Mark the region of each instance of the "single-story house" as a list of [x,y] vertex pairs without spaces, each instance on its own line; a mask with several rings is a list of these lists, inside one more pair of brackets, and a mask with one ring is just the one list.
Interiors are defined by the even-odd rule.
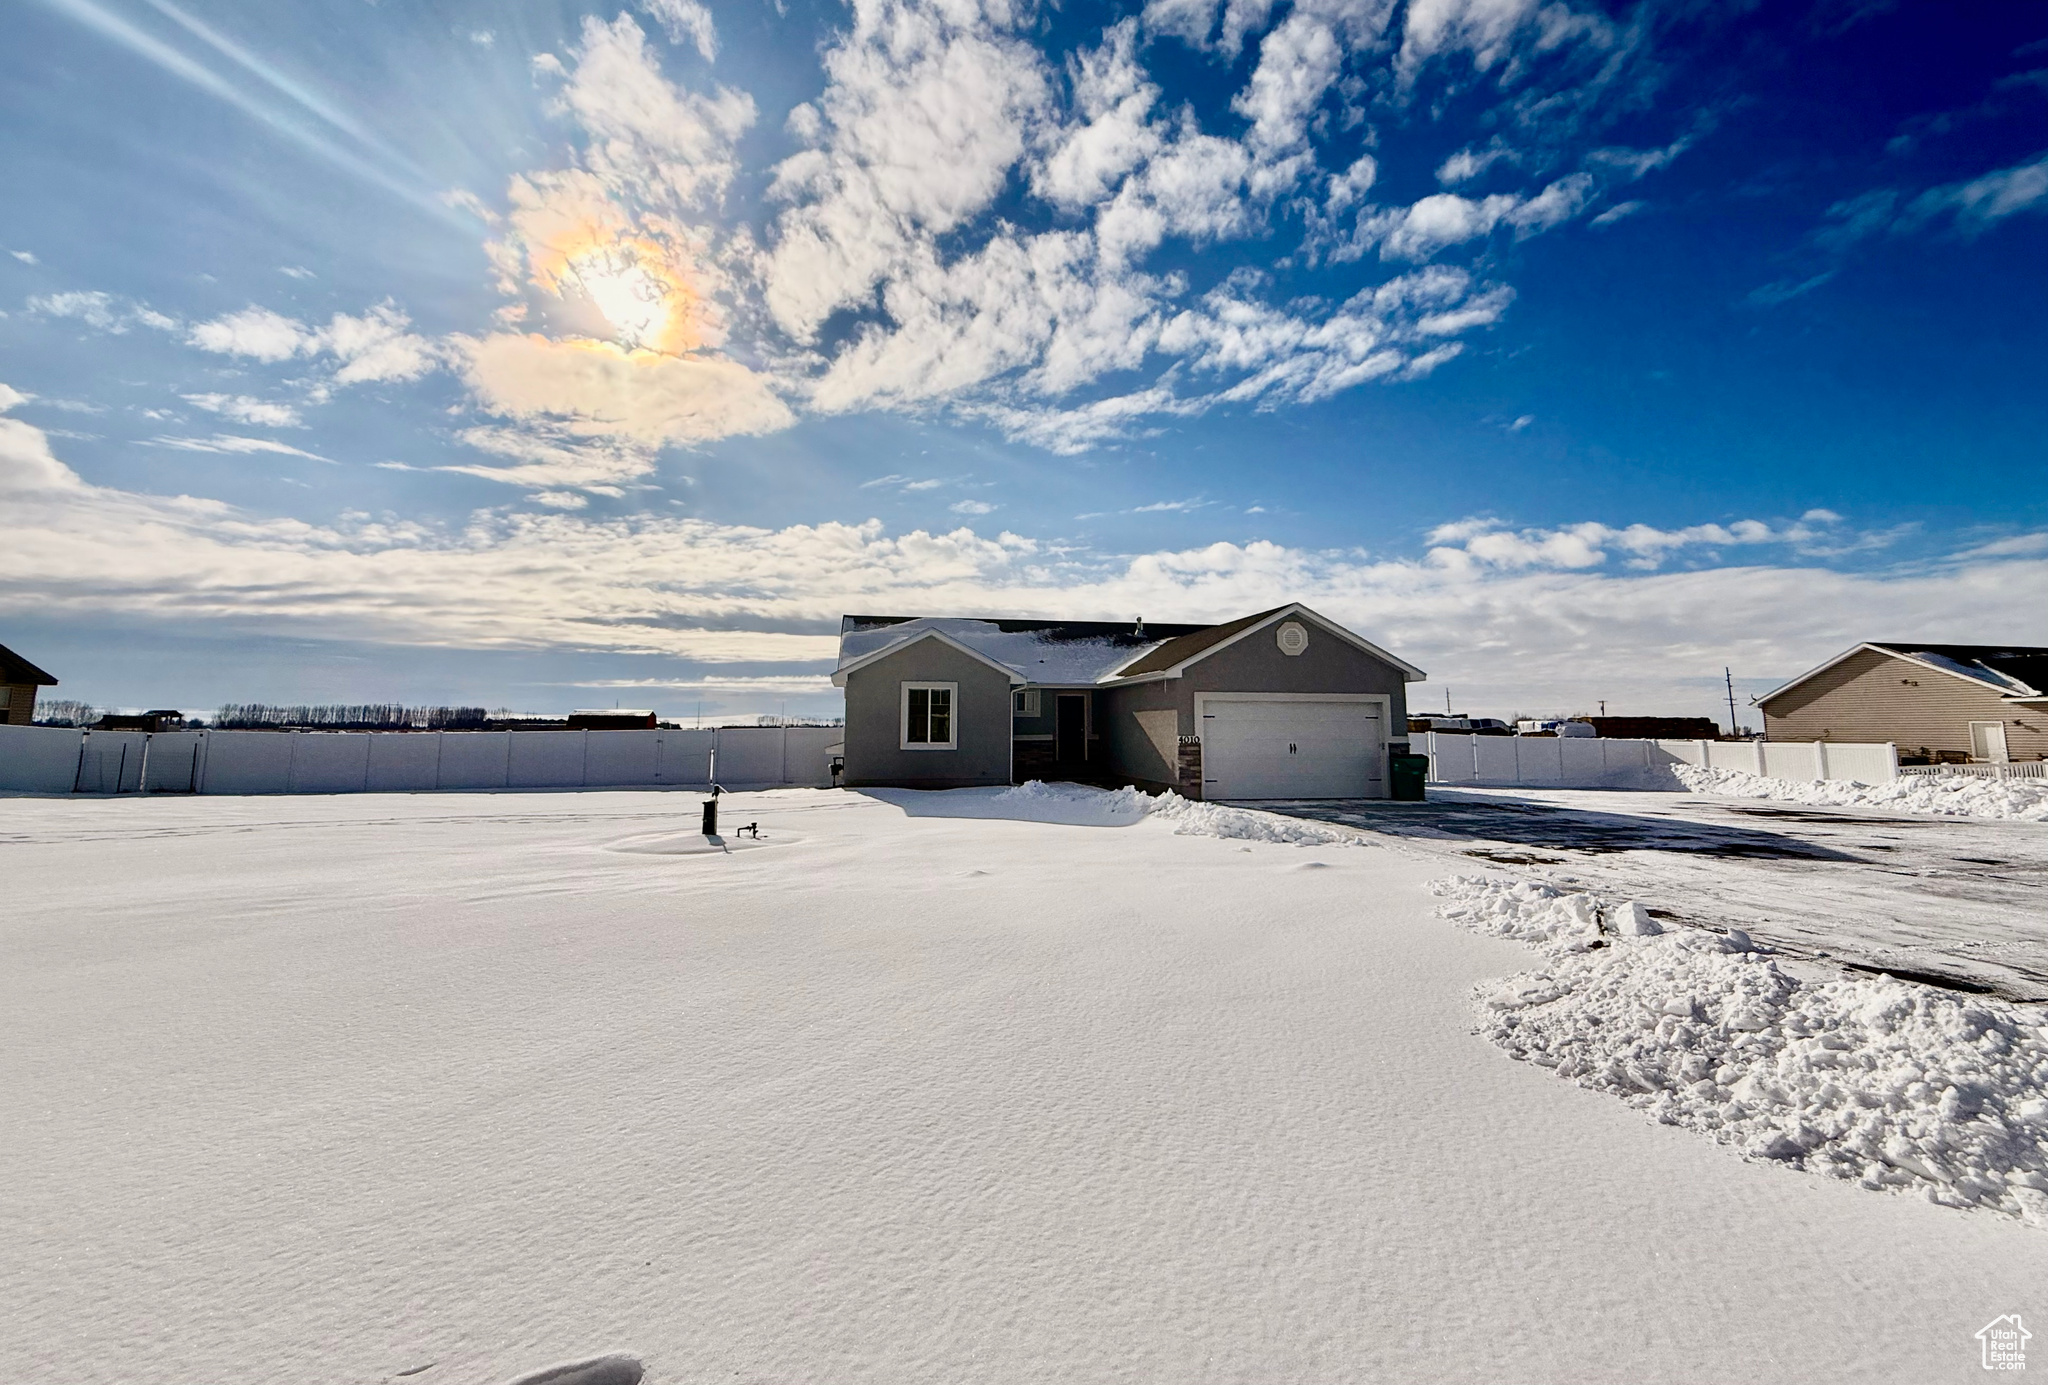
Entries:
[[1021,619],[845,616],[834,683],[845,690],[844,784],[944,789],[1061,778],[1177,790],[1188,797],[1218,799],[1387,797],[1390,755],[1407,750],[1405,685],[1426,677],[1420,669],[1304,606],[1291,604],[1217,625],[1157,625]]
[[2048,648],[1865,641],[1757,699],[1764,716],[1767,740],[1891,742],[1909,759],[1996,762],[2042,759],[2048,752]]
[[0,645],[0,725],[32,725],[39,686],[57,686],[58,680],[5,647]]

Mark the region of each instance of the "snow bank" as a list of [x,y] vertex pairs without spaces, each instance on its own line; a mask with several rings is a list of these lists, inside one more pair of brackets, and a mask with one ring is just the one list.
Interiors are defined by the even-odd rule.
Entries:
[[1878,786],[1852,781],[1797,781],[1764,777],[1736,770],[1677,764],[1670,768],[1690,792],[1829,806],[1862,806],[1941,815],[2048,821],[2048,781],[2001,780],[1959,776],[1909,776]]
[[1333,826],[1279,815],[1188,800],[1172,792],[1154,796],[1131,787],[1111,791],[1073,784],[1032,781],[1006,789],[969,789],[942,791],[867,790],[871,795],[897,804],[915,815],[1001,818],[1068,825],[1126,827],[1149,816],[1173,823],[1176,834],[1304,846],[1369,844],[1362,835]]
[[1527,881],[1457,875],[1431,884],[1444,918],[1539,947],[1549,955],[1546,968],[1485,986],[1478,993],[1488,1036],[1510,1052],[1588,1087],[1611,1093],[1664,1122],[1704,1132],[1742,1152],[1881,1189],[1915,1189],[1941,1205],[1983,1207],[2048,1227],[2048,1015],[2037,1008],[1947,993],[1882,977],[1809,984],[1785,973],[1738,931],[1724,936],[1691,928],[1664,933],[1641,907]]
[[1152,816],[1176,823],[1176,835],[1201,836],[1295,845],[1371,845],[1361,834],[1320,823],[1274,814],[1189,800],[1171,791],[1150,800]]

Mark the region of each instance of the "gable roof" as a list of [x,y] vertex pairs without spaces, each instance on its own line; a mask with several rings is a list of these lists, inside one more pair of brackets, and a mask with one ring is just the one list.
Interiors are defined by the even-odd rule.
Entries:
[[[1014,669],[939,629],[925,628],[889,640],[863,654],[841,663],[832,674],[833,685],[844,687],[847,674],[929,639],[934,639],[1006,675],[1013,686],[1025,683],[1026,679]],[[845,639],[842,635],[842,652],[845,648]]]
[[2048,647],[1944,644],[1864,641],[1755,699],[1760,707],[1860,653],[1870,651],[1906,661],[1925,669],[1959,678],[2009,700],[2028,702],[2048,700]]
[[1289,608],[1280,607],[1219,625],[1205,627],[1165,641],[1141,657],[1117,670],[1117,677],[1131,677],[1168,670],[1203,655],[1237,634]]
[[1406,682],[1424,681],[1427,673],[1298,602],[1289,604],[1172,640],[1116,671],[1115,681],[1152,677],[1177,677],[1188,666],[1220,651],[1258,631],[1291,616],[1307,620],[1358,649],[1402,671]]
[[934,636],[1012,675],[1013,684],[1084,686],[1140,678],[1177,676],[1180,669],[1291,613],[1301,615],[1357,647],[1404,671],[1410,682],[1424,678],[1422,671],[1296,603],[1216,625],[1064,621],[1016,618],[963,618],[848,615],[842,618],[840,662],[832,678],[841,687],[846,674],[922,639]]
[[13,684],[31,684],[43,686],[55,686],[60,681],[4,646],[0,646],[0,683]]

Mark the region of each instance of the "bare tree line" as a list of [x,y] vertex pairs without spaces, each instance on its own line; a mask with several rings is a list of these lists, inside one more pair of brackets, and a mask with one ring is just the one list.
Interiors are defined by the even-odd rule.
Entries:
[[491,715],[482,707],[410,707],[399,704],[344,704],[283,706],[229,703],[219,708],[211,724],[216,729],[266,729],[315,728],[325,730],[449,730],[482,729]]

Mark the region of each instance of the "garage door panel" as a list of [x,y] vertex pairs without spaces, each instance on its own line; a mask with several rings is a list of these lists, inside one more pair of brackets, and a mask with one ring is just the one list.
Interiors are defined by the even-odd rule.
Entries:
[[1275,699],[1205,702],[1203,721],[1205,795],[1216,799],[1383,797],[1384,727],[1378,703],[1306,702]]

